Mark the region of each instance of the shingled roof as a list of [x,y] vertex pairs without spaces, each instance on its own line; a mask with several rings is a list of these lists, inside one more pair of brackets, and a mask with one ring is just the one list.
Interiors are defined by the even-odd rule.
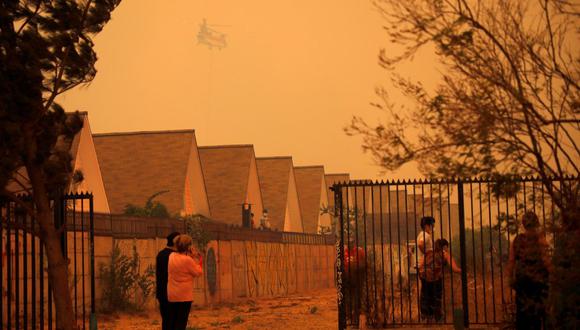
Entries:
[[[268,211],[271,228],[279,230],[299,231],[303,231],[302,217],[300,213],[298,196],[296,190],[296,186],[295,175],[293,175],[293,161],[289,155],[284,157],[271,157],[257,158],[257,165],[264,202],[264,206]],[[297,212],[293,212],[294,206],[297,206]]]
[[[304,232],[309,233],[317,233],[321,216],[321,205],[328,206],[328,199],[321,195],[327,188],[325,183],[324,168],[321,164],[320,166],[302,166],[294,168],[295,172],[297,186],[300,203],[302,218],[304,226]],[[323,218],[328,218],[328,225],[330,225],[330,217],[327,213]]]
[[[203,178],[197,157],[197,148],[194,130],[176,130],[168,131],[132,132],[97,134],[93,135],[99,161],[112,213],[122,213],[127,204],[143,205],[151,195],[161,191],[168,191],[155,198],[167,207],[170,213],[187,213],[191,200],[186,200],[187,196],[196,195],[201,202],[196,203],[195,210],[189,210],[192,213],[199,213],[207,216],[207,200],[203,186]],[[196,165],[200,174],[189,178]],[[191,192],[192,187],[197,187],[197,191]]]
[[256,222],[262,214],[262,196],[259,183],[254,150],[252,145],[223,145],[221,146],[204,146],[198,148],[207,190],[207,194],[212,218],[219,221],[231,224],[242,225],[241,212],[242,204],[246,202],[252,204],[252,211],[255,215]]

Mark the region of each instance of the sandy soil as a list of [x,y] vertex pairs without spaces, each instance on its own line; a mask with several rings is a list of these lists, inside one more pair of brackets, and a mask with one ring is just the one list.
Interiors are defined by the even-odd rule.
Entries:
[[[312,292],[308,295],[300,295],[278,298],[269,298],[257,300],[250,300],[236,304],[227,303],[212,307],[193,307],[190,314],[188,330],[207,329],[281,329],[289,330],[306,329],[336,329],[337,323],[336,289],[327,289],[319,291]],[[134,329],[160,329],[160,318],[156,312],[143,315],[122,315],[112,316],[100,315],[98,321],[100,329],[121,329],[125,330]]]

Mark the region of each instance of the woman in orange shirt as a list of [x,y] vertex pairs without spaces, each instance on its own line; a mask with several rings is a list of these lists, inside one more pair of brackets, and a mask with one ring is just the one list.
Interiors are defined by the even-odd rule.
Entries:
[[201,263],[200,255],[192,250],[193,239],[188,235],[179,235],[174,240],[174,244],[176,252],[170,254],[168,265],[168,276],[167,295],[169,303],[169,329],[182,330],[186,329],[188,317],[193,299],[194,278],[203,275]]

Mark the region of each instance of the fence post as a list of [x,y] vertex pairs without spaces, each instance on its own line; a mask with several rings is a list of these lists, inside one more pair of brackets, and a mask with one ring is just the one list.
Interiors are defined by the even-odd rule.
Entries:
[[340,186],[335,185],[332,189],[334,192],[334,200],[335,210],[339,210],[338,240],[336,240],[336,279],[338,311],[338,329],[342,330],[346,329],[346,311],[344,301],[343,273],[344,271],[344,238],[343,227],[344,223],[343,218],[342,195],[342,190]]
[[462,295],[463,320],[463,324],[465,328],[469,328],[468,292],[467,284],[467,270],[466,249],[465,226],[464,194],[462,181],[459,179],[457,183],[458,187],[458,201],[459,221],[460,241],[461,273]]
[[94,242],[94,201],[93,196],[91,193],[89,196],[89,235],[90,257],[90,268],[91,276],[90,280],[91,302],[91,312],[89,320],[89,330],[97,330],[98,328],[96,315],[95,294],[95,262],[94,249],[95,251]]

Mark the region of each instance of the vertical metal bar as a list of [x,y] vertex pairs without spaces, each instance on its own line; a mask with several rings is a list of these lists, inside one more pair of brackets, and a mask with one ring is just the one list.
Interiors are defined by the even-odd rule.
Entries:
[[10,329],[12,325],[12,281],[13,277],[12,270],[12,258],[11,221],[11,203],[9,202],[7,203],[6,212],[7,236],[7,246],[6,250],[7,262],[7,292],[6,296],[7,302],[7,324]]
[[387,321],[386,299],[385,286],[385,279],[384,256],[384,239],[383,216],[383,207],[382,189],[383,185],[381,181],[381,185],[379,185],[379,205],[380,219],[381,241],[381,256],[382,278],[382,293],[383,315],[383,327],[386,327]]
[[405,246],[407,257],[407,279],[408,283],[407,287],[408,295],[409,320],[409,322],[412,322],[412,310],[411,287],[410,265],[409,244],[409,230],[408,207],[408,193],[407,184],[403,181],[404,186],[405,206],[405,223],[406,233]]
[[[507,238],[507,250],[509,254],[511,241],[510,240],[510,217],[509,202],[509,198],[508,194],[506,194],[505,199],[506,208]],[[510,303],[513,302],[513,298],[512,291],[508,282],[508,289],[509,293]],[[511,276],[511,273],[506,275]],[[517,220],[516,218],[516,222],[517,224]]]
[[[473,180],[469,180],[469,184],[470,194],[469,192],[470,200],[471,228],[472,228],[471,232],[472,236],[472,247],[471,245],[472,253],[472,259],[474,279],[474,295],[475,319],[475,323],[478,323],[478,306],[477,283],[477,271],[475,245],[475,229],[474,216],[473,193]],[[467,270],[462,269],[463,272]]]
[[371,218],[372,242],[373,264],[373,271],[374,293],[374,299],[373,303],[375,307],[375,320],[379,319],[378,318],[378,308],[376,308],[378,304],[377,295],[377,280],[376,273],[377,275],[376,264],[376,253],[375,230],[375,203],[374,192],[375,188],[374,183],[371,187]]
[[81,238],[82,236],[81,243],[81,253],[82,283],[81,292],[82,290],[82,308],[83,330],[87,329],[86,328],[86,295],[85,288],[86,284],[85,263],[85,237],[87,237],[87,229],[85,225],[85,215],[84,202],[85,198],[81,198],[81,214],[80,212],[81,220]]
[[[502,248],[502,243],[503,235],[500,224],[499,223],[499,217],[498,219],[498,238],[499,254],[500,276],[501,299],[502,307],[505,303],[504,289],[503,272],[503,260],[504,252]],[[500,194],[498,193],[496,197],[497,203],[497,216],[498,218],[500,214]]]
[[338,305],[338,318],[339,322],[338,326],[339,330],[346,330],[346,313],[344,301],[344,293],[343,280],[344,264],[345,260],[344,255],[344,218],[342,200],[342,187],[336,185],[334,186],[335,204],[335,210],[337,209],[336,206],[338,206],[339,214],[339,241],[336,249],[337,253],[337,287],[338,295],[337,299]]
[[15,224],[15,237],[14,241],[15,245],[14,262],[15,260],[15,273],[14,277],[15,283],[15,326],[16,330],[20,329],[20,297],[21,293],[20,286],[20,241],[19,237],[21,232],[25,232],[22,230],[18,230],[19,220],[18,210],[15,204],[13,211],[13,220]]
[[[28,230],[24,229],[23,232],[23,329],[28,329],[28,319],[29,321],[28,312],[28,252]],[[22,216],[22,223],[24,228],[28,228],[27,219],[27,215],[26,211],[23,211]]]
[[357,185],[354,188],[354,202],[355,224],[355,240],[354,244],[355,272],[355,308],[355,313],[354,324],[359,325],[360,311],[360,303],[361,299],[360,294],[362,293],[360,289],[361,282],[360,279],[359,254],[358,252],[359,246],[359,235],[358,226],[359,228],[358,219],[358,202]]
[[44,244],[39,237],[38,243],[39,241],[39,281],[40,279],[39,287],[39,291],[40,297],[39,306],[40,310],[39,325],[41,329],[44,329],[44,303],[45,305],[44,296],[45,292],[44,283]]
[[482,273],[483,293],[484,319],[487,324],[488,320],[487,313],[488,305],[487,307],[486,290],[487,286],[486,285],[486,270],[485,263],[484,246],[483,223],[483,212],[482,199],[483,197],[481,180],[479,180],[478,183],[479,202],[480,224],[480,243],[481,251]]
[[350,261],[352,256],[350,254],[351,249],[350,238],[351,231],[350,228],[350,214],[351,216],[350,207],[349,196],[350,186],[346,185],[346,204],[347,222],[346,226],[347,232],[347,252],[349,253],[348,266],[348,294],[349,300],[348,298],[347,313],[348,317],[351,323],[353,319],[354,301],[353,294],[354,296],[353,279],[352,266]]
[[416,282],[417,302],[417,306],[418,312],[417,314],[418,318],[418,322],[421,322],[420,305],[419,281],[418,270],[418,264],[419,266],[418,257],[418,249],[417,234],[418,236],[417,229],[417,224],[416,191],[416,181],[413,181],[413,202],[414,224],[414,230],[415,252],[415,273],[416,271],[415,278]]
[[545,204],[545,188],[543,184],[541,186],[541,190],[542,212],[543,224],[544,238],[547,239],[546,219]]
[[367,247],[367,224],[366,219],[367,215],[366,192],[368,185],[364,184],[362,193],[363,213],[363,222],[364,230],[363,234],[364,240],[364,261],[363,259],[365,269],[364,276],[365,289],[366,299],[366,303],[367,309],[370,305],[369,292],[369,284],[368,267],[367,256],[368,252]]
[[532,203],[533,211],[536,215],[536,205],[535,186],[535,182],[533,178],[531,178],[532,190]]
[[526,183],[525,178],[523,181],[522,179],[523,187],[523,212],[524,214],[527,210],[527,198],[526,187]]
[[402,276],[402,271],[401,248],[401,244],[400,221],[399,198],[399,187],[398,182],[395,184],[396,202],[396,207],[397,229],[398,244],[397,251],[398,249],[398,254],[399,268],[398,266],[399,274],[399,292],[401,323],[404,323],[404,304],[403,299]]
[[490,259],[491,274],[492,294],[492,298],[493,318],[495,324],[496,320],[495,291],[494,267],[493,244],[493,240],[492,235],[493,231],[492,227],[492,221],[491,192],[490,183],[491,182],[487,181],[488,205],[488,209],[489,231],[490,253],[491,261]]
[[53,305],[52,292],[52,288],[50,278],[48,278],[48,305],[47,309],[48,325],[48,329],[51,330],[52,330],[53,326],[53,321],[52,323],[53,318],[52,303]]
[[3,240],[4,234],[4,220],[8,217],[4,218],[3,213],[7,208],[6,204],[10,202],[0,203],[0,290],[2,290],[0,297],[0,325],[3,325],[4,317],[4,294],[3,290],[4,286],[4,277],[3,275],[5,267],[4,262],[4,238]]
[[[451,221],[452,221],[451,214],[450,201],[451,197],[450,192],[450,186],[449,182],[446,183],[447,191],[447,199],[448,221],[448,233],[450,244],[449,243],[449,248],[450,258],[453,259],[453,251],[452,247],[453,245],[452,243],[453,237]],[[454,298],[454,289],[453,272],[451,268],[452,267],[449,267],[450,275],[450,284],[451,298],[451,306],[452,312],[455,307]]]
[[96,311],[95,296],[95,276],[94,253],[94,206],[93,195],[91,194],[89,198],[89,208],[90,244],[90,262],[91,290],[91,304],[90,329],[97,329]]
[[[75,324],[78,324],[78,289],[77,285],[78,281],[77,266],[77,229],[78,231],[76,220],[76,198],[72,200],[72,214],[73,246],[73,265],[74,269],[73,273],[74,293],[74,310]],[[65,221],[68,221],[68,217],[65,217]],[[82,196],[81,199],[82,201]]]
[[36,228],[36,223],[35,219],[31,217],[30,225],[32,230],[31,241],[31,279],[32,279],[31,283],[32,287],[31,291],[31,302],[32,300],[31,309],[31,319],[32,329],[36,329],[37,325],[36,318],[37,314],[36,307],[36,280],[37,282],[36,273],[36,250],[37,238],[35,234]]
[[[437,183],[438,189],[438,199],[439,203],[438,204],[440,224],[440,238],[444,238],[443,216],[442,209],[442,197],[441,182]],[[445,271],[441,271],[442,277],[442,299],[443,319],[444,324],[447,322],[446,318],[447,314],[446,301],[445,278]],[[433,250],[435,247],[435,238],[434,240],[435,234],[433,230],[432,236],[433,244],[432,242]],[[435,264],[435,258],[433,258],[433,268],[435,267],[434,262]],[[453,282],[450,286],[452,287]],[[451,237],[448,238],[451,240]],[[449,223],[449,218],[448,221]]]
[[389,261],[390,267],[391,301],[392,321],[392,325],[396,324],[395,314],[394,291],[393,267],[393,254],[392,248],[393,244],[392,235],[392,220],[391,203],[390,196],[391,194],[390,185],[387,181],[386,191],[387,189],[387,201],[388,211],[389,233]]
[[461,266],[462,270],[461,274],[462,288],[463,323],[465,328],[469,328],[469,313],[467,272],[466,248],[465,225],[464,197],[463,184],[461,181],[458,181],[458,202],[460,241],[460,246]]

